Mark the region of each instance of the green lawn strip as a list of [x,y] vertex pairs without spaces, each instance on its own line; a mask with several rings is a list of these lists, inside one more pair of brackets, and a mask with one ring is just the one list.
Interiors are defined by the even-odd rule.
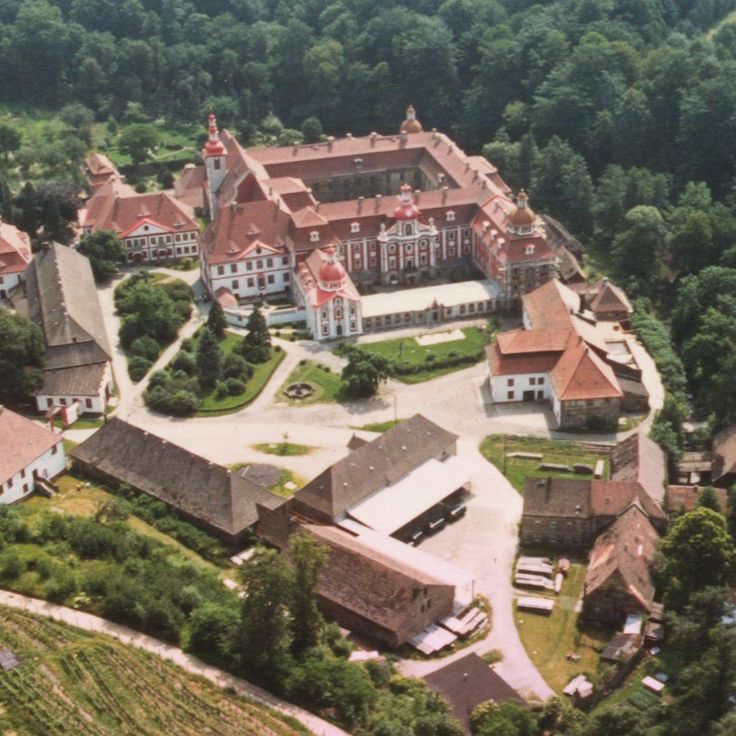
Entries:
[[[576,674],[585,673],[594,680],[598,672],[600,659],[599,652],[612,635],[612,631],[589,628],[577,629],[578,614],[571,608],[580,597],[586,573],[586,564],[572,563],[567,577],[564,582],[560,596],[555,596],[555,607],[549,616],[515,609],[514,615],[520,637],[529,657],[547,682],[558,694]],[[574,653],[580,656],[580,660],[576,662],[566,658],[567,653]],[[525,592],[519,594],[538,596],[538,592]]]
[[432,367],[434,364],[444,360],[468,358],[475,356],[482,361],[484,348],[489,338],[489,331],[472,326],[462,328],[463,338],[423,346],[413,337],[388,339],[384,341],[360,344],[360,349],[386,358],[395,364],[415,367],[419,369],[417,373],[393,373],[396,379],[407,384],[419,383],[469,367],[470,363],[461,363],[457,365]]
[[[254,375],[247,381],[245,393],[233,396],[226,396],[221,399],[216,398],[214,390],[209,394],[203,397],[200,407],[194,416],[214,416],[233,412],[247,405],[256,399],[268,382],[273,373],[284,358],[286,352],[273,350],[271,357],[266,363],[254,364]],[[229,335],[220,343],[225,356],[232,348],[231,344],[228,350],[226,343],[232,337],[236,342],[240,339],[234,335]]]
[[370,423],[360,426],[351,426],[351,428],[361,430],[379,433],[382,433],[394,427],[401,422],[405,420],[402,419],[395,420],[386,420],[388,421]]
[[[295,368],[278,391],[277,399],[296,406],[318,403],[329,403],[336,402],[342,399],[343,385],[339,374],[325,370],[321,364],[307,361]],[[314,393],[302,399],[293,399],[287,396],[284,392],[289,385],[298,382],[307,382],[315,388]]]
[[314,448],[310,446],[285,441],[277,443],[261,443],[253,445],[254,449],[269,454],[281,456],[296,456],[309,454]]
[[[544,470],[539,469],[541,463],[564,464],[571,467],[576,464],[584,464],[594,467],[598,460],[604,460],[604,469],[603,478],[608,478],[609,470],[608,452],[603,449],[599,451],[582,446],[574,442],[528,437],[519,437],[511,435],[489,435],[482,442],[479,449],[485,458],[503,472],[515,488],[522,494],[526,477],[580,478],[593,478],[592,474],[586,475],[571,472]],[[516,452],[540,453],[544,456],[542,460],[518,458],[511,458],[506,455]]]

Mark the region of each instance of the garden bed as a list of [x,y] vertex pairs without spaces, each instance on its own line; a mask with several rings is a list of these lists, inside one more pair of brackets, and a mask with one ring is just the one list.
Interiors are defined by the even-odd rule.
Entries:
[[[343,397],[343,384],[339,374],[333,372],[321,364],[306,360],[295,368],[278,391],[277,398],[294,406],[301,406],[316,403],[328,403],[340,401]],[[302,382],[311,384],[315,389],[310,395],[299,399],[289,397],[284,391],[289,385]]]

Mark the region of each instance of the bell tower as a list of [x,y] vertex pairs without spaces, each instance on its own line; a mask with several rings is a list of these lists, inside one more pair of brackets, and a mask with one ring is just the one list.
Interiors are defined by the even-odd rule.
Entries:
[[226,165],[226,152],[225,147],[220,138],[215,115],[211,112],[208,117],[208,139],[202,150],[202,154],[206,169],[208,203],[211,217],[214,218],[216,214],[216,196],[220,186],[227,172]]

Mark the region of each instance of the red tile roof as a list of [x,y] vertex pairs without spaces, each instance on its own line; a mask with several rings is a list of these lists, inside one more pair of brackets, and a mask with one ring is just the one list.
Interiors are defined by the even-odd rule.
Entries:
[[31,244],[29,235],[10,224],[0,221],[0,275],[6,275],[25,272],[32,259]]
[[0,483],[4,483],[60,442],[62,438],[50,430],[0,405],[0,456]]
[[341,286],[334,290],[322,288],[324,283],[320,277],[325,265],[327,258],[323,249],[315,249],[300,266],[297,275],[306,298],[313,307],[318,307],[330,301],[338,296],[354,301],[359,300],[360,296],[348,274],[341,267],[341,271],[344,276]]
[[506,355],[534,352],[561,352],[567,347],[570,336],[569,329],[536,330],[527,330],[519,329],[499,334],[497,340],[501,352]]
[[572,344],[563,354],[550,373],[557,397],[561,400],[581,400],[611,398],[621,398],[623,394],[611,367],[605,363],[583,342],[582,338],[572,337]]
[[94,231],[101,229],[111,230],[123,237],[145,222],[157,225],[172,233],[198,231],[198,226],[189,207],[164,192],[137,194],[126,185],[113,179],[98,189],[88,202],[81,225]]
[[[665,506],[667,510],[672,513],[676,513],[682,510],[689,511],[694,509],[705,486],[696,486],[668,485],[665,492]],[[720,488],[714,488],[722,513],[727,515],[728,511],[728,493],[726,489]]]
[[174,183],[174,189],[176,198],[193,208],[201,208],[205,206],[206,169],[204,165],[196,166],[192,164],[186,164],[180,177],[177,178]]

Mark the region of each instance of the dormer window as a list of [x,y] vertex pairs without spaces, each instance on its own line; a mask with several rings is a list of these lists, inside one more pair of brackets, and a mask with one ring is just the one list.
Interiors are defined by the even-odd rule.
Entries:
[[525,254],[528,255],[533,255],[535,252],[535,245],[533,244],[527,244],[525,248]]
[[351,233],[359,233],[360,231],[360,223],[358,222],[354,222],[352,223],[351,224]]
[[455,212],[451,210],[446,213],[446,219],[449,223],[455,221]]
[[319,232],[317,231],[313,231],[311,232],[310,233],[310,242],[318,242],[319,240]]

